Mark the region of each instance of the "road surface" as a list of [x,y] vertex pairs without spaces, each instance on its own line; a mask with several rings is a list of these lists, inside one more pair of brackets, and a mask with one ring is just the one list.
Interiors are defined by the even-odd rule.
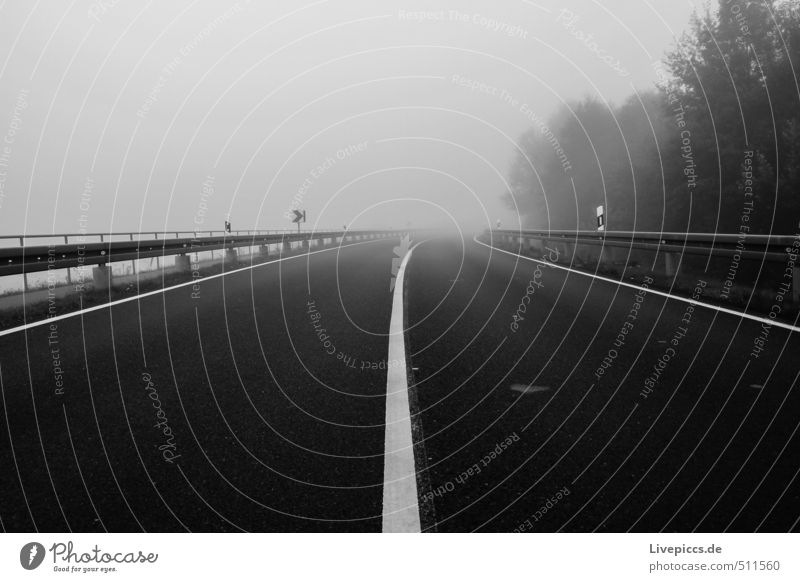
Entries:
[[[387,528],[385,496],[392,492],[424,531],[797,531],[800,512],[799,458],[798,332],[663,296],[647,288],[647,273],[623,286],[574,271],[557,252],[538,262],[467,240],[430,238],[411,242],[404,268],[397,270],[406,248],[396,239],[365,241],[285,258],[152,295],[0,334],[0,464],[0,523],[6,531],[381,531]],[[387,477],[402,457],[416,470],[412,479]],[[699,279],[694,298],[700,303],[711,288]],[[412,451],[390,444],[408,432]],[[401,281],[399,300],[391,287]]]

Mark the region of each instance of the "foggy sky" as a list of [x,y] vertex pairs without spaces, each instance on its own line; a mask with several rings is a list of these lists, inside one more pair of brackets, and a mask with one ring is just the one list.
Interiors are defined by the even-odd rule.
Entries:
[[687,25],[692,8],[689,3],[648,0],[590,1],[432,1],[411,3],[368,0],[297,2],[128,1],[8,0],[0,7],[0,234],[60,232],[219,229],[228,214],[234,229],[291,227],[286,215],[292,207],[308,210],[308,227],[382,228],[407,226],[479,229],[502,219],[505,227],[518,225],[518,218],[501,200],[516,141],[536,117],[546,117],[561,103],[590,95],[617,104],[637,89],[652,88],[655,77],[653,65]]

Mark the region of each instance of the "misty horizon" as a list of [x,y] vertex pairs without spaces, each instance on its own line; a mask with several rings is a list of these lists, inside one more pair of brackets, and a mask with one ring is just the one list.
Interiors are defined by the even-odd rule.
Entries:
[[286,214],[296,207],[308,211],[307,228],[439,228],[449,232],[481,230],[500,222],[511,229],[523,225],[516,211],[503,200],[517,142],[524,132],[560,108],[589,96],[612,106],[656,85],[654,66],[688,24],[691,7],[632,2],[611,9],[582,0],[564,8],[552,2],[497,6],[482,2],[401,7],[389,2],[312,3],[296,8],[291,3],[185,3],[150,9],[124,3],[83,3],[70,9],[52,1],[51,10],[29,13],[26,5],[7,6],[1,27],[6,59],[1,67],[0,116],[8,128],[0,206],[0,229],[5,233],[215,230],[228,218],[235,229],[294,228]]

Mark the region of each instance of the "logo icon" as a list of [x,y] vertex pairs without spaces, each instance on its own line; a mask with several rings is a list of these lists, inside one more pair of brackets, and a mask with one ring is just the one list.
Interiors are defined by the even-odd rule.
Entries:
[[394,247],[393,251],[395,256],[392,260],[392,264],[390,286],[390,293],[394,290],[396,278],[401,264],[404,258],[408,253],[410,245],[410,235],[406,234],[400,241],[399,245]]
[[27,570],[33,570],[40,566],[45,557],[45,549],[42,544],[35,542],[30,542],[23,546],[20,552],[20,562],[23,568]]

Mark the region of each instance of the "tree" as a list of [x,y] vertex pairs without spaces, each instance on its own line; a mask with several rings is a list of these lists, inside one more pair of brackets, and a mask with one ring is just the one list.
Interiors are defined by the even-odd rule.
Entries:
[[656,91],[637,94],[616,108],[590,98],[561,108],[546,121],[538,119],[520,138],[518,155],[511,166],[510,194],[529,226],[557,229],[594,228],[594,209],[599,204],[606,205],[608,230],[666,230],[704,232],[739,232],[747,203],[754,203],[747,222],[750,232],[796,233],[800,216],[800,81],[795,67],[800,65],[800,2],[769,0],[719,0],[717,10],[693,15],[688,30],[665,58],[665,69]]

